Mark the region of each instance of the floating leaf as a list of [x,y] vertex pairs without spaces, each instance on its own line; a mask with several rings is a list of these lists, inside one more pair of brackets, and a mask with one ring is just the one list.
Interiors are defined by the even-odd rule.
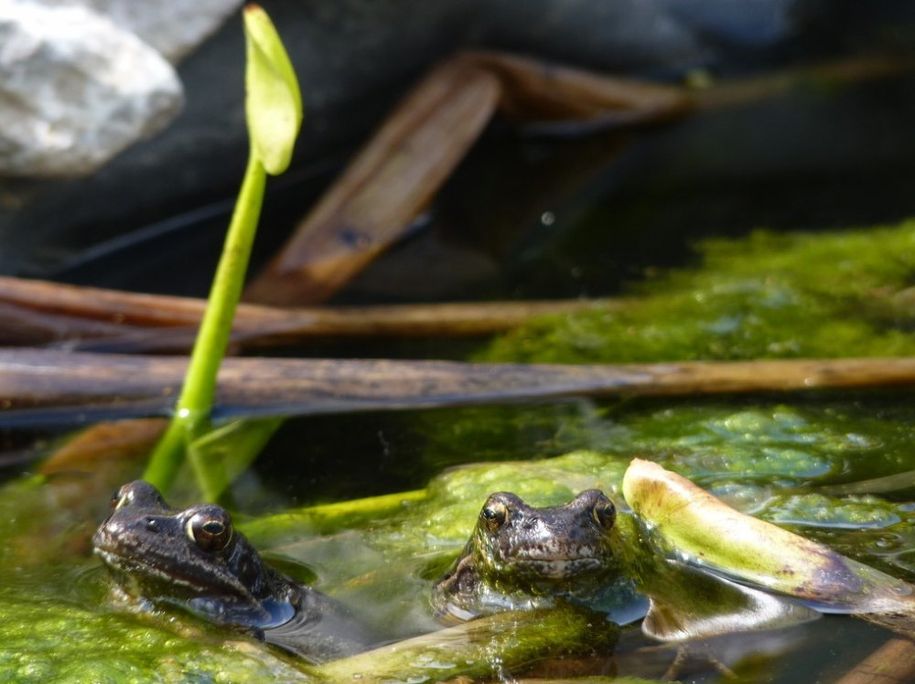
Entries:
[[651,462],[634,458],[623,479],[623,492],[628,503],[650,528],[652,538],[669,552],[685,558],[691,563],[744,583],[811,602],[827,611],[908,616],[904,629],[909,632],[915,624],[915,587],[861,563],[845,557],[824,546],[766,522],[738,512],[688,480]]
[[643,578],[643,590],[650,595],[650,606],[642,625],[642,631],[647,635],[660,640],[674,641],[703,638],[744,631],[752,631],[782,628],[819,618],[817,611],[785,598],[708,574],[675,561],[664,562],[657,558],[653,572]]

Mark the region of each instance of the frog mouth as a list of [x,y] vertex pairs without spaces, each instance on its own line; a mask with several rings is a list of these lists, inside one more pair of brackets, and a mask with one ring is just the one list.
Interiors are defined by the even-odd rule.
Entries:
[[231,580],[227,582],[225,577],[220,578],[212,574],[203,575],[186,571],[179,565],[170,565],[167,570],[162,559],[155,555],[149,556],[125,553],[122,548],[103,535],[97,534],[93,541],[95,554],[98,555],[124,587],[169,587],[167,594],[179,593],[183,590],[190,594],[225,594],[248,597],[248,592],[237,582]]
[[525,557],[515,558],[510,564],[515,568],[529,574],[545,578],[563,579],[582,574],[594,573],[603,569],[604,565],[601,559],[592,555],[577,555],[559,558],[547,558]]
[[155,565],[142,559],[124,556],[115,551],[96,546],[94,551],[111,570],[121,579],[123,584],[136,585],[138,576],[151,580],[167,583],[172,586],[182,586],[196,592],[205,591],[207,587],[188,576],[183,576],[173,572],[166,572]]

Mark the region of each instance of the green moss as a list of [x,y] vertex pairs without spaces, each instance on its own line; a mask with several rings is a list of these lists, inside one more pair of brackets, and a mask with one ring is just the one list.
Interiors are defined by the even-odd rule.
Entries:
[[175,617],[170,619],[86,609],[59,596],[44,595],[28,584],[20,585],[6,577],[0,592],[0,680],[14,682],[192,682],[311,681],[303,672],[258,645],[210,628],[203,629]]
[[513,438],[513,428],[527,416],[544,435],[554,434],[540,454],[548,455],[554,447],[585,448],[623,460],[634,455],[646,456],[707,486],[715,487],[734,480],[746,484],[775,484],[797,486],[814,482],[822,484],[860,480],[915,468],[915,456],[909,447],[915,438],[915,412],[904,399],[871,398],[866,406],[855,400],[805,401],[792,406],[780,402],[744,400],[664,401],[640,401],[606,407],[586,402],[576,404],[577,412],[552,413],[518,408],[487,413],[482,409],[442,412],[436,415],[437,430],[429,430],[429,450],[435,454],[503,453],[503,457],[516,458],[529,454]]
[[914,314],[896,306],[894,296],[907,290],[915,276],[915,221],[908,221],[897,227],[832,233],[782,235],[760,231],[743,240],[706,242],[698,247],[703,260],[702,268],[668,273],[636,288],[639,296],[617,309],[598,310],[545,318],[495,340],[479,357],[486,360],[570,363],[641,362],[673,360],[908,355],[915,352],[915,338],[906,330]]

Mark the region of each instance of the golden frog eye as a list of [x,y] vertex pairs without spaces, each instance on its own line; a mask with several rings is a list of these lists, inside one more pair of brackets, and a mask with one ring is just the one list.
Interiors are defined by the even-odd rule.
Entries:
[[606,529],[611,529],[614,525],[616,514],[616,509],[612,502],[607,499],[597,502],[592,510],[592,516],[595,522],[600,526]]
[[208,507],[192,514],[188,519],[185,527],[187,535],[201,549],[208,552],[215,552],[223,550],[229,543],[233,534],[230,517],[226,511],[217,507]]
[[506,505],[499,501],[490,500],[483,507],[480,514],[481,519],[488,528],[494,531],[503,525],[507,519],[508,515],[508,509]]

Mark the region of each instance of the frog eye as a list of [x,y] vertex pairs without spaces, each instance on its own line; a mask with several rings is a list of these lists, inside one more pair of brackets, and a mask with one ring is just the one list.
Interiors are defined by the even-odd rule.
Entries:
[[492,500],[487,502],[480,512],[480,517],[484,524],[491,530],[496,530],[504,524],[508,516],[508,510],[504,503]]
[[606,529],[612,528],[614,524],[616,515],[616,510],[614,504],[607,499],[597,502],[592,510],[592,517],[598,525]]
[[203,550],[209,552],[222,551],[229,543],[233,534],[231,523],[228,513],[219,508],[213,507],[208,509],[196,512],[188,518],[185,528],[187,536]]

